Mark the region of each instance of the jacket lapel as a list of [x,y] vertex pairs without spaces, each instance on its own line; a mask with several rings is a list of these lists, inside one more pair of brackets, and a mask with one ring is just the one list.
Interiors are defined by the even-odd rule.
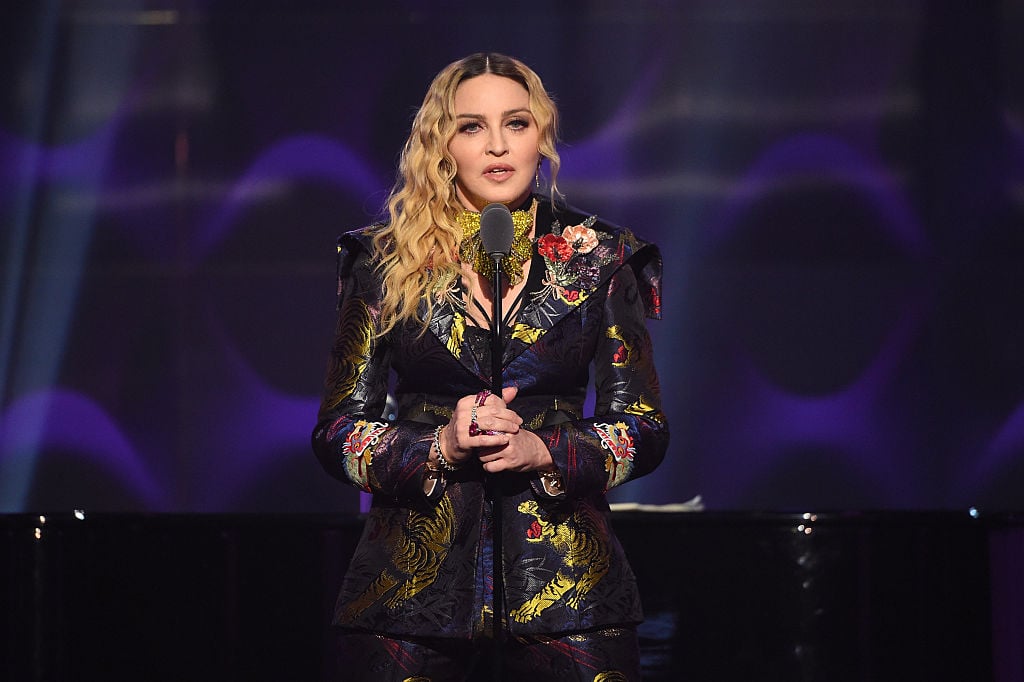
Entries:
[[529,295],[513,329],[512,343],[507,346],[503,361],[506,365],[549,332],[603,287],[609,278],[626,262],[637,246],[630,232],[598,223],[596,216],[586,216],[576,213],[561,214],[568,224],[563,225],[557,220],[552,222],[550,231],[540,237],[537,244],[538,254],[533,266],[543,269],[539,289]]
[[[637,243],[630,232],[598,222],[596,216],[589,216],[570,209],[560,209],[555,220],[549,201],[540,201],[537,218],[537,253],[531,266],[530,282],[521,309],[511,332],[511,342],[506,345],[503,361],[505,367],[575,311],[592,295],[600,290],[617,269],[621,267],[637,248]],[[438,304],[429,326],[430,330],[460,364],[487,383],[490,372],[488,358],[478,358],[465,338],[465,315],[451,301],[445,300]],[[425,304],[421,303],[421,314],[425,313]]]
[[[429,325],[429,330],[457,361],[473,374],[479,376],[483,381],[488,381],[487,377],[482,370],[483,366],[481,362],[471,350],[465,338],[466,323],[464,313],[450,301],[444,300],[437,305]],[[425,303],[420,302],[420,316],[425,315]]]

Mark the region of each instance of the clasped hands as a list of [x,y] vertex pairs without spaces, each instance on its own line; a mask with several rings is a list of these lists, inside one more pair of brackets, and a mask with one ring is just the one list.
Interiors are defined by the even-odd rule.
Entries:
[[[509,405],[518,393],[517,387],[505,387],[500,397],[487,391],[461,398],[457,403],[448,424],[442,428],[438,436],[442,456],[449,464],[457,467],[475,458],[481,462],[484,470],[489,473],[508,471],[522,472],[551,470],[554,465],[552,458],[544,443],[536,434],[521,428],[523,420]],[[431,458],[438,454],[431,451]]]

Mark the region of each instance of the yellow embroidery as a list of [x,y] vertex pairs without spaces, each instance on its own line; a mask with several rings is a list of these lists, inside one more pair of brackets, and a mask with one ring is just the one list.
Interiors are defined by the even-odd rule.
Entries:
[[[609,571],[609,552],[600,528],[600,521],[591,517],[589,510],[583,508],[562,522],[553,522],[542,515],[536,500],[527,500],[519,505],[518,512],[531,515],[535,519],[528,534],[527,542],[549,544],[553,554],[562,557],[562,566],[539,592],[510,612],[510,616],[515,622],[526,623],[541,615],[543,611],[561,600],[570,608],[578,609],[581,600]],[[574,569],[585,568],[579,579],[574,579]]]
[[624,422],[620,421],[613,424],[604,423],[594,424],[594,428],[598,435],[604,448],[609,451],[609,455],[606,459],[605,467],[608,472],[608,488],[624,483],[632,472],[635,452],[635,444],[627,426]]
[[391,593],[385,604],[388,609],[395,610],[435,582],[455,535],[455,517],[450,499],[445,495],[430,515],[410,510],[404,527],[392,525],[385,529],[383,537],[378,537],[377,542],[394,547],[391,560],[391,565],[405,577],[398,577],[384,569],[362,594],[348,605],[342,615],[343,620],[353,618],[387,595]]
[[638,399],[624,410],[626,414],[650,418],[661,423],[663,416],[655,407],[646,403],[641,395]]
[[543,330],[538,328],[527,325],[523,323],[516,323],[513,329],[512,338],[520,341],[527,345],[531,345],[537,341],[539,337],[543,334]]
[[606,329],[606,337],[620,341],[622,345],[620,352],[616,353],[612,363],[613,367],[625,367],[632,363],[635,359],[634,354],[634,347],[624,337],[618,325],[612,325]]
[[360,485],[364,490],[369,491],[369,468],[372,463],[372,457],[374,446],[379,442],[380,436],[387,430],[388,424],[381,422],[370,422],[363,420],[359,420],[354,423],[353,428],[346,437],[342,447],[344,467],[349,478],[354,482]]
[[460,313],[455,313],[453,319],[451,330],[451,334],[448,340],[447,347],[450,352],[456,357],[460,357],[465,327],[465,321],[464,316]]
[[325,402],[326,409],[332,409],[351,395],[360,376],[369,358],[373,333],[369,310],[363,301],[357,298],[351,298],[345,303],[340,315],[339,329],[332,355],[332,364],[326,381],[330,389],[329,397]]
[[624,673],[617,671],[602,671],[595,676],[593,682],[628,682],[628,678]]

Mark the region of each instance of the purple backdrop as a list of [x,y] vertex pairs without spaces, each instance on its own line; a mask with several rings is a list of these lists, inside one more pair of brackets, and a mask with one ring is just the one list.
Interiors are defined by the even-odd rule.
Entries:
[[442,2],[243,2],[82,0],[2,9],[0,162],[0,511],[70,509],[165,511],[354,511],[358,494],[322,474],[308,446],[333,323],[334,237],[373,218],[393,175],[393,162],[431,75],[452,60],[482,48],[515,54],[539,71],[564,113],[562,188],[570,201],[660,242],[666,257],[665,320],[651,324],[673,437],[669,457],[657,474],[615,491],[616,501],[679,502],[699,494],[712,509],[1022,508],[1024,493],[1024,62],[1024,2],[982,2],[958,11],[941,2],[781,1],[517,3],[514,13]]

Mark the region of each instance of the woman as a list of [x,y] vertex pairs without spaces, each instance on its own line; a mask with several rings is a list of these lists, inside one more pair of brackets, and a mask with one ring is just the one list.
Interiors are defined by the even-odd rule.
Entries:
[[[554,202],[559,159],[555,146],[558,113],[537,75],[521,62],[499,54],[475,54],[448,66],[435,77],[416,116],[400,160],[398,180],[388,200],[386,222],[344,235],[339,241],[338,327],[312,447],[328,473],[373,494],[372,509],[338,597],[335,620],[340,629],[338,656],[349,680],[458,680],[502,667],[506,679],[639,680],[639,659],[635,625],[643,619],[634,578],[610,525],[606,490],[652,471],[662,460],[669,440],[644,316],[659,317],[661,260],[658,250],[629,232]],[[479,212],[491,202],[513,209],[516,240],[501,265],[508,285],[500,293],[506,320],[500,396],[490,393],[491,260],[479,248]],[[545,158],[551,171],[550,200],[534,193]],[[591,366],[596,393],[595,415],[582,416]],[[395,376],[393,418],[384,418],[391,374]]]

